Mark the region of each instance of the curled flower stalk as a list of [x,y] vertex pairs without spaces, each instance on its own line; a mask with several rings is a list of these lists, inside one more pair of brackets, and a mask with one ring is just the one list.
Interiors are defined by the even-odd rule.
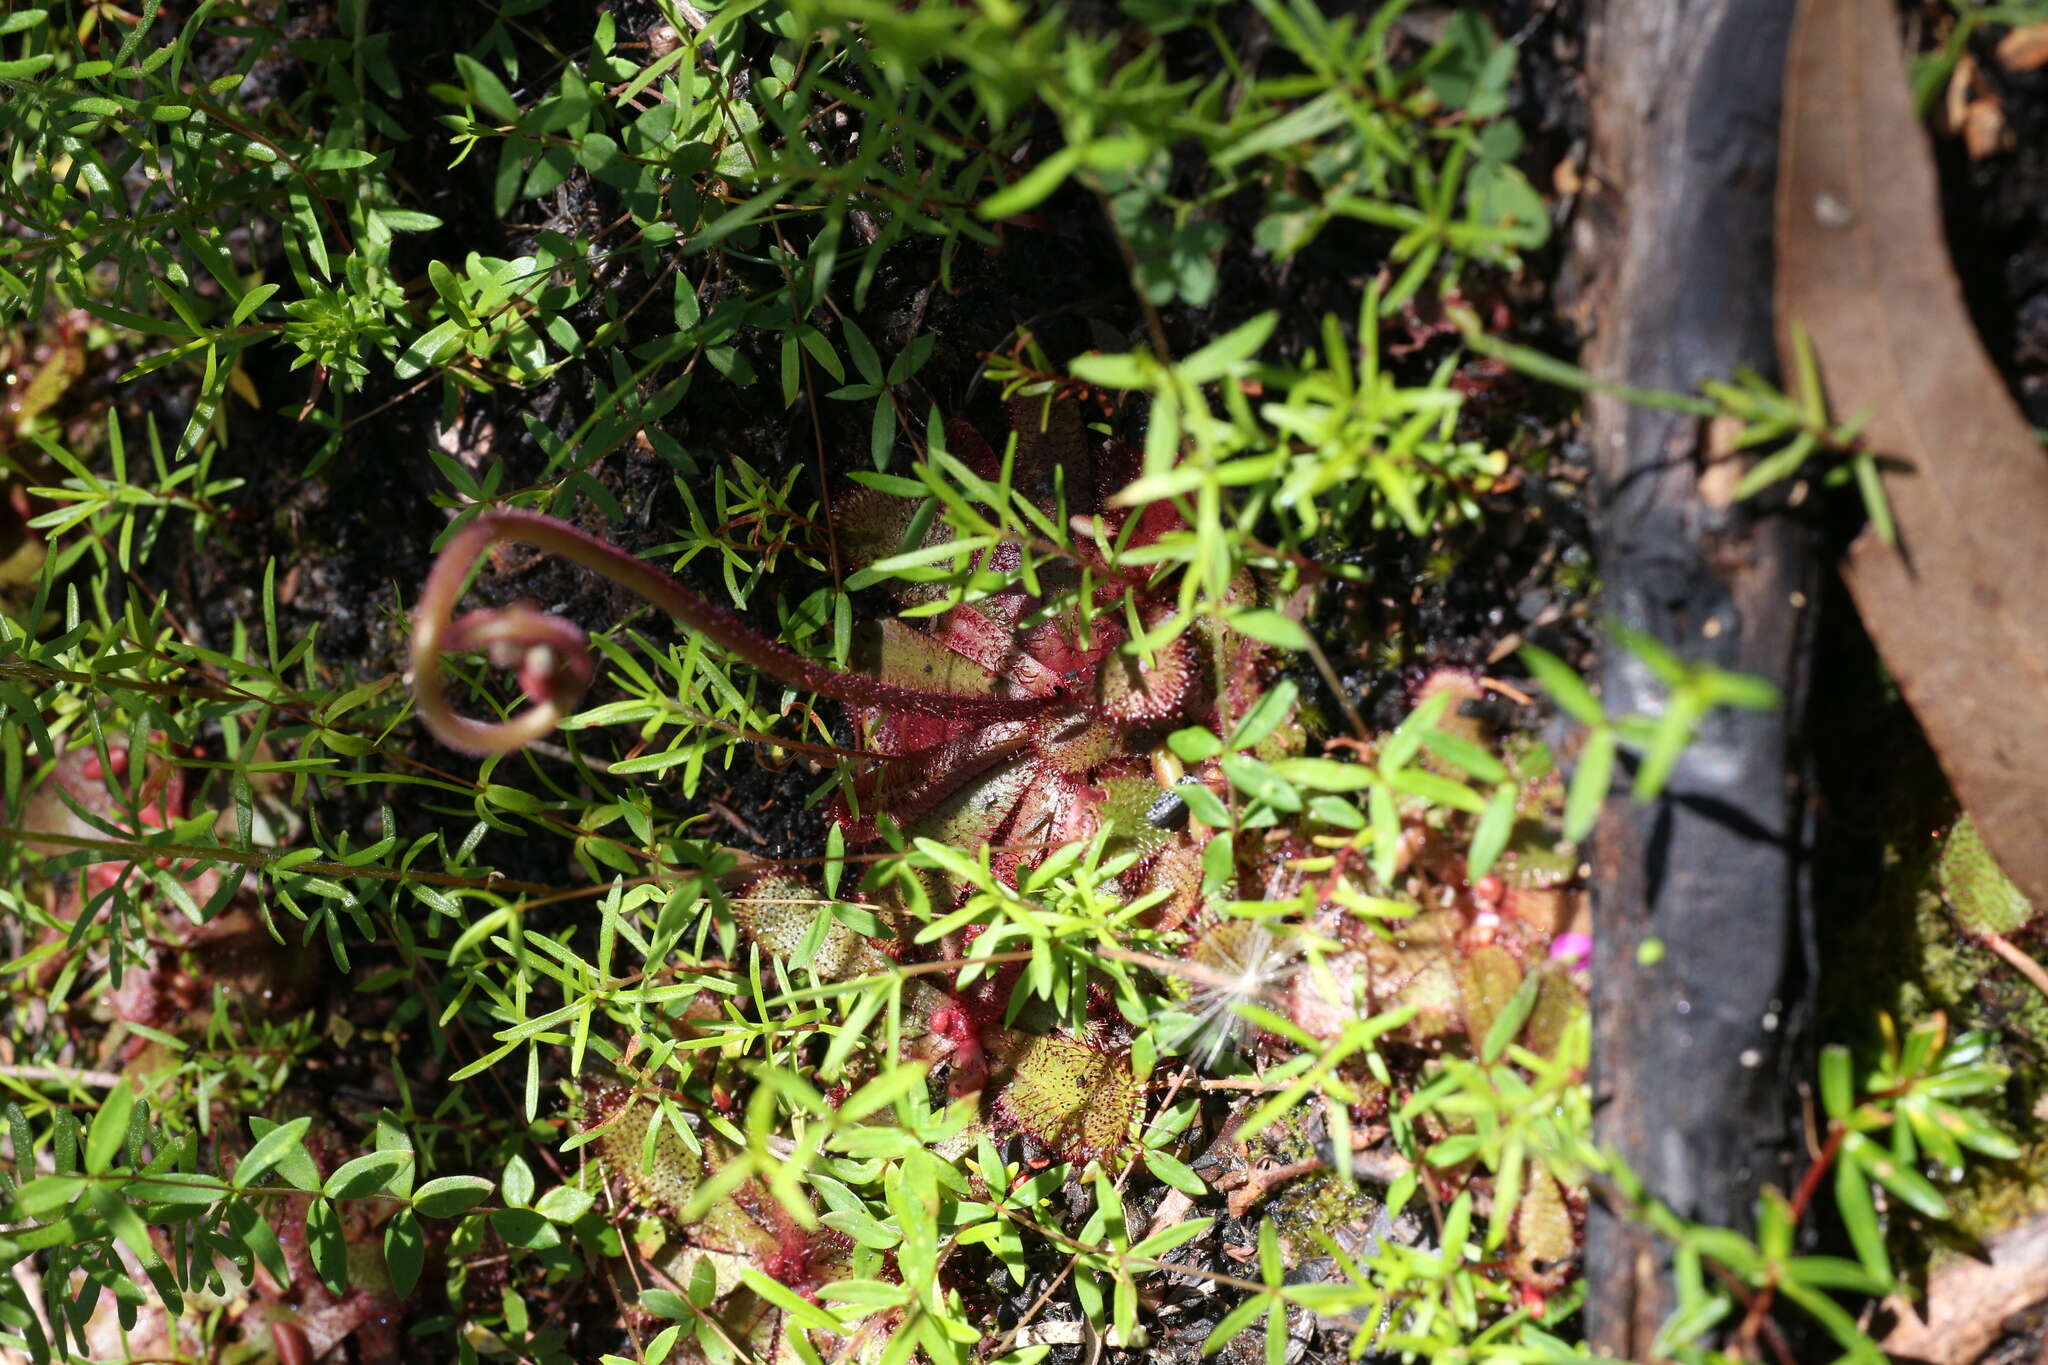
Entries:
[[[965,696],[904,687],[833,669],[801,657],[654,566],[564,522],[536,513],[500,509],[479,514],[447,543],[428,576],[417,605],[411,648],[412,685],[420,718],[434,736],[453,749],[476,756],[512,753],[552,732],[576,708],[596,673],[586,634],[574,624],[526,604],[472,611],[456,619],[453,612],[476,560],[493,545],[509,541],[559,555],[627,589],[740,660],[781,681],[851,705],[975,722],[1021,719],[1042,712],[1059,700],[1057,696]],[[532,705],[507,722],[482,722],[456,713],[446,696],[442,653],[481,649],[494,666],[513,669]]]

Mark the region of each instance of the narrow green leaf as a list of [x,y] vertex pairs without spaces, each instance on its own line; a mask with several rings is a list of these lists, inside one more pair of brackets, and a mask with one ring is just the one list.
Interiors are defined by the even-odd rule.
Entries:
[[1018,180],[991,196],[980,205],[978,212],[983,219],[1003,219],[1028,210],[1053,193],[1081,161],[1081,149],[1068,145],[1040,163]]
[[394,1296],[402,1300],[409,1296],[418,1282],[425,1258],[425,1241],[423,1229],[411,1209],[401,1209],[385,1227],[383,1241],[385,1263]]
[[1260,1294],[1247,1298],[1222,1319],[1204,1340],[1202,1351],[1204,1356],[1212,1355],[1235,1338],[1266,1310],[1268,1299],[1266,1295]]
[[654,1316],[669,1319],[683,1319],[691,1316],[691,1307],[681,1296],[669,1290],[655,1288],[643,1291],[640,1299],[641,1307]]
[[147,1229],[134,1209],[113,1185],[91,1185],[86,1192],[86,1201],[115,1233],[125,1246],[146,1264],[156,1260],[157,1253]]
[[1853,457],[1851,462],[1856,482],[1874,532],[1885,545],[1895,546],[1897,542],[1896,522],[1891,511],[1876,459],[1872,454],[1860,453]]
[[1192,1169],[1178,1159],[1165,1152],[1148,1149],[1143,1154],[1144,1163],[1153,1175],[1168,1185],[1193,1197],[1202,1197],[1209,1193],[1208,1187]]
[[124,1187],[129,1196],[153,1203],[183,1205],[205,1205],[220,1201],[228,1191],[218,1178],[206,1175],[166,1173],[156,1177],[129,1182]]
[[741,1272],[743,1280],[761,1298],[781,1309],[795,1321],[807,1327],[826,1332],[836,1332],[841,1329],[838,1321],[818,1305],[797,1294],[787,1286],[771,1278],[755,1267],[746,1265]]
[[489,1214],[490,1225],[508,1244],[528,1250],[544,1250],[561,1245],[561,1236],[554,1225],[536,1210],[524,1208],[503,1208]]
[[1229,753],[1221,758],[1220,765],[1234,787],[1252,799],[1263,802],[1277,811],[1292,812],[1302,809],[1302,800],[1296,789],[1265,764],[1245,753]]
[[553,1222],[564,1225],[573,1223],[593,1206],[595,1199],[590,1193],[571,1185],[559,1185],[546,1192],[534,1206],[535,1211]]
[[1763,489],[1792,475],[1808,460],[1817,445],[1813,433],[1802,433],[1777,451],[1759,461],[1748,470],[1738,484],[1732,496],[1737,501],[1745,500]]
[[250,288],[238,302],[231,319],[230,326],[239,327],[282,287],[276,283],[267,283]]
[[1261,1278],[1269,1288],[1276,1288],[1281,1284],[1285,1269],[1279,1249],[1277,1230],[1271,1217],[1260,1220],[1258,1236],[1258,1256]]
[[77,1175],[49,1175],[28,1181],[15,1193],[14,1208],[17,1217],[32,1220],[45,1219],[70,1208],[86,1188],[87,1180]]
[[1306,629],[1297,621],[1276,610],[1257,608],[1232,612],[1224,619],[1231,628],[1250,638],[1275,647],[1290,650],[1308,649],[1313,642]]
[[1177,730],[1168,735],[1167,742],[1174,754],[1185,762],[1198,763],[1215,756],[1222,751],[1222,742],[1213,731],[1202,727],[1190,727]]
[[900,1233],[867,1214],[850,1210],[835,1210],[822,1215],[820,1222],[846,1235],[859,1245],[884,1250],[893,1248],[902,1240]]
[[306,1243],[316,1272],[329,1292],[338,1296],[347,1292],[349,1275],[347,1245],[341,1219],[333,1204],[327,1198],[317,1197],[310,1201],[305,1216]]
[[1159,1259],[1180,1246],[1199,1237],[1213,1225],[1214,1218],[1202,1217],[1172,1225],[1134,1245],[1130,1253],[1134,1258]]
[[1182,379],[1191,384],[1206,384],[1237,372],[1245,366],[1269,340],[1276,328],[1279,318],[1278,312],[1270,311],[1258,315],[1205,345],[1176,366]]
[[312,1121],[311,1117],[302,1117],[274,1127],[261,1134],[249,1151],[238,1163],[230,1181],[238,1190],[256,1182],[258,1178],[292,1154],[302,1150],[300,1144]]
[[323,1185],[323,1193],[331,1199],[359,1199],[383,1190],[389,1182],[412,1165],[413,1155],[408,1149],[373,1152],[354,1158],[336,1169]]
[[97,1175],[109,1170],[120,1153],[127,1137],[130,1117],[136,1102],[136,1092],[130,1085],[123,1083],[111,1089],[93,1119],[85,1145],[85,1167],[89,1173]]
[[235,1199],[228,1203],[226,1210],[228,1224],[236,1239],[258,1264],[262,1265],[280,1285],[291,1286],[293,1276],[274,1229],[268,1219],[247,1200]]
[[1229,810],[1216,794],[1198,781],[1190,779],[1176,784],[1173,790],[1184,800],[1194,818],[1213,829],[1227,829],[1232,825]]
[[1478,815],[1484,812],[1487,801],[1466,785],[1420,768],[1405,768],[1387,775],[1388,784],[1395,789],[1424,799],[1434,804]]
[[1562,831],[1566,839],[1576,843],[1582,842],[1591,832],[1597,821],[1611,785],[1618,740],[1617,732],[1603,725],[1590,733],[1574,767],[1566,802]]
[[1844,1149],[1872,1178],[1917,1211],[1930,1218],[1946,1221],[1951,1215],[1947,1202],[1933,1186],[1916,1171],[1902,1164],[1890,1153],[1860,1133],[1851,1133],[1845,1142]]
[[1890,1277],[1875,1275],[1859,1264],[1839,1257],[1812,1255],[1791,1257],[1784,1265],[1788,1276],[1802,1283],[1826,1289],[1874,1297],[1888,1293],[1893,1286]]
[[1504,781],[1495,789],[1475,827],[1468,853],[1468,878],[1475,881],[1487,875],[1506,847],[1515,821],[1518,789],[1514,783]]
[[1227,746],[1237,751],[1255,747],[1275,731],[1292,709],[1298,696],[1298,689],[1292,680],[1283,680],[1260,696],[1232,732]]
[[1524,645],[1518,653],[1530,672],[1557,705],[1582,724],[1592,727],[1600,726],[1605,720],[1604,711],[1597,699],[1576,672],[1555,655],[1535,645]]
[[2023,1150],[2009,1137],[1992,1127],[1978,1114],[1929,1100],[1925,1103],[1930,1117],[1941,1124],[1947,1133],[1962,1146],[1995,1160],[2017,1160]]
[[1368,789],[1380,780],[1377,770],[1363,764],[1322,757],[1305,756],[1276,759],[1269,765],[1276,774],[1297,787],[1320,792],[1347,792]]
[[1839,1156],[1834,1176],[1834,1190],[1838,1211],[1860,1263],[1873,1275],[1889,1282],[1892,1277],[1883,1230],[1867,1182],[1867,1177],[1856,1160],[1844,1153]]
[[497,76],[472,57],[464,53],[456,53],[454,62],[463,79],[465,87],[472,93],[479,107],[502,123],[513,124],[519,121],[519,111],[508,90]]
[[423,1184],[412,1197],[412,1207],[424,1216],[438,1218],[452,1217],[479,1203],[493,1192],[494,1186],[490,1180],[470,1175],[455,1175],[434,1179]]
[[462,346],[467,327],[460,319],[446,319],[413,340],[393,363],[393,376],[402,380],[412,378],[450,358]]
[[1658,722],[1635,778],[1632,791],[1633,799],[1639,803],[1655,800],[1664,790],[1682,753],[1690,743],[1693,735],[1693,715],[1673,697],[1671,708]]
[[1841,1120],[1847,1117],[1854,1103],[1852,1058],[1848,1048],[1838,1044],[1831,1044],[1823,1048],[1819,1064],[1819,1085],[1825,1115],[1831,1120]]
[[1498,783],[1506,780],[1509,775],[1504,764],[1482,746],[1464,736],[1433,728],[1423,735],[1424,746],[1439,759],[1455,768],[1464,776],[1482,783]]
[[1539,973],[1531,972],[1525,976],[1513,995],[1489,1027],[1482,1044],[1481,1059],[1488,1063],[1496,1061],[1509,1045],[1520,1033],[1534,1007],[1543,978]]

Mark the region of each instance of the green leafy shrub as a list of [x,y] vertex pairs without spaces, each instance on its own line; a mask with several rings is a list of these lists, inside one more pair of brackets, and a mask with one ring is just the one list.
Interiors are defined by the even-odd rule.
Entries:
[[[1372,537],[1434,538],[1478,526],[1524,468],[1472,413],[1471,351],[1414,311],[1488,289],[1548,235],[1512,119],[1516,50],[1469,13],[1418,39],[1393,4],[1363,23],[1304,4],[1129,6],[1121,26],[994,6],[841,3],[478,7],[447,27],[453,51],[412,52],[366,0],[341,0],[327,28],[257,5],[49,5],[0,17],[0,324],[36,363],[0,437],[1,489],[42,558],[0,586],[0,900],[10,913],[8,1233],[0,1237],[0,1341],[39,1360],[334,1341],[384,1314],[457,1359],[817,1355],[976,1360],[998,1295],[1060,1299],[1112,1344],[1143,1350],[1165,1331],[1144,1301],[1168,1273],[1222,1292],[1208,1346],[1262,1323],[1269,1354],[1306,1315],[1362,1351],[1561,1359],[1581,1180],[1628,1184],[1587,1142],[1586,1029],[1565,942],[1578,852],[1622,744],[1641,747],[1646,795],[1712,706],[1768,704],[1756,684],[1640,651],[1674,697],[1662,719],[1610,718],[1565,664],[1532,650],[1528,667],[1589,734],[1568,784],[1543,746],[1471,723],[1448,692],[1318,755],[1311,670],[1350,705],[1303,606],[1315,592],[1369,576],[1348,551]],[[589,706],[530,652],[525,688],[563,711],[562,733],[470,763],[422,740],[394,657],[409,581],[357,660],[283,613],[297,563],[252,569],[250,604],[202,634],[158,588],[183,556],[253,556],[257,471],[246,399],[318,428],[303,479],[390,462],[450,513],[449,536],[572,516],[638,525],[618,471],[645,452],[684,510],[659,547],[605,563],[642,585],[655,559],[711,587],[679,637],[638,614],[596,622]],[[955,664],[936,631],[976,620],[1001,638],[1064,629],[1089,701],[1029,738],[1038,767],[978,769],[963,796],[941,759],[811,700],[846,679]],[[1058,356],[1026,329],[979,357],[904,302],[897,266],[947,287],[1060,215],[1097,224],[1126,277],[1133,343]],[[1992,1084],[1964,1055],[1915,1042],[1839,1112],[1841,1170],[1914,1192],[1916,1147],[1872,1158],[1869,1134],[1938,1124]],[[759,749],[841,807],[811,867],[784,869],[720,844],[709,780]],[[1863,1223],[1853,1273],[1702,1229],[1666,1228],[1689,1251],[1838,1325],[1823,1291],[1890,1285]],[[1305,262],[1332,242],[1379,253],[1382,277],[1298,320],[1235,296],[1234,261]],[[1262,1143],[1378,1230],[1280,1221],[1227,1161],[1229,1142]],[[811,420],[820,466],[713,452],[691,424],[726,406]],[[447,444],[351,446],[417,397],[446,435],[492,419],[532,442],[523,464]],[[1030,788],[1090,791],[1076,838],[989,847]],[[983,449],[949,410],[974,374],[1001,391],[1015,430]],[[505,692],[429,643],[466,708],[502,715]],[[1044,467],[1055,436],[1121,475],[1099,490]],[[1213,1236],[1238,1197],[1259,1228],[1244,1262],[1218,1261]],[[1684,1344],[1729,1310],[1702,1279],[1671,1339]],[[925,810],[875,774],[914,753]],[[1032,672],[1016,660],[981,679],[983,703]],[[1249,69],[1239,40],[1255,19],[1273,54]],[[83,373],[112,347],[120,378],[96,390]],[[1285,1273],[1315,1250],[1332,1269],[1312,1282]],[[903,617],[867,623],[879,587]]]

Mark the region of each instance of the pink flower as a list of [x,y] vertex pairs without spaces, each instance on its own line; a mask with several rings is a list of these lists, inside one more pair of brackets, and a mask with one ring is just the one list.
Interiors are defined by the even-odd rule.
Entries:
[[1581,970],[1588,966],[1592,945],[1590,935],[1578,932],[1568,932],[1559,935],[1552,941],[1549,950],[1550,959],[1564,961],[1574,969]]

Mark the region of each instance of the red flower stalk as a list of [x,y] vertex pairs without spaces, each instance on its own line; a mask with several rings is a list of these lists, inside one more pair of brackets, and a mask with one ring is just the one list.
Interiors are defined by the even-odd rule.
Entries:
[[[417,606],[411,652],[412,684],[421,721],[450,748],[478,756],[513,752],[553,731],[576,706],[595,675],[595,665],[584,632],[574,624],[525,604],[475,611],[456,619],[452,614],[472,568],[483,551],[502,540],[520,543],[567,558],[640,596],[744,662],[781,681],[851,705],[972,722],[1018,719],[1041,713],[1060,699],[1056,696],[977,697],[907,688],[840,671],[802,658],[659,569],[562,521],[535,513],[503,510],[481,513],[448,542],[430,573]],[[496,666],[517,669],[521,687],[534,704],[512,720],[488,724],[456,714],[444,693],[441,653],[481,648]]]

